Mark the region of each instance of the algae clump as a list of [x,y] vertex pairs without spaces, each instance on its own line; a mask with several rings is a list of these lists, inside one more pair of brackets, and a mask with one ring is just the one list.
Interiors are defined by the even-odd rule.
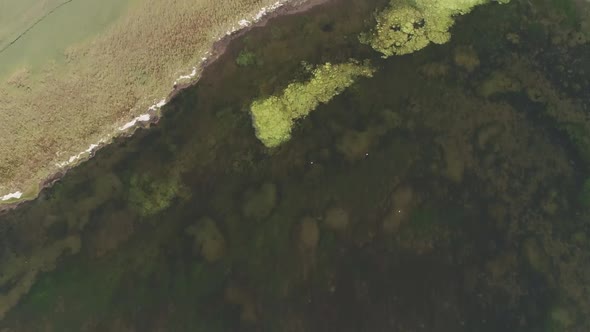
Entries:
[[346,63],[336,64],[326,63],[312,70],[312,78],[305,82],[296,82],[288,85],[279,96],[272,96],[254,101],[251,106],[251,112],[253,123],[258,139],[266,146],[270,148],[276,147],[290,139],[291,131],[295,121],[305,117],[321,103],[326,103],[352,85],[357,77],[371,77],[375,70],[367,63],[360,63],[356,61],[351,61]]
[[236,59],[236,63],[238,66],[245,67],[251,66],[257,63],[257,61],[256,54],[246,49],[242,50],[242,52],[241,50]]
[[[362,34],[360,38],[361,42],[368,44],[377,51],[382,53],[385,58],[391,56],[409,54],[424,48],[431,43],[440,44],[448,42],[450,38],[450,29],[454,24],[454,17],[468,13],[476,6],[490,2],[489,0],[392,0],[386,9],[376,15],[377,26],[370,33]],[[496,2],[505,3],[510,0],[502,0]]]
[[157,213],[169,207],[175,197],[182,196],[183,188],[178,178],[174,177],[163,177],[161,178],[143,174],[142,175],[134,174],[130,180],[128,202],[141,216],[146,217]]

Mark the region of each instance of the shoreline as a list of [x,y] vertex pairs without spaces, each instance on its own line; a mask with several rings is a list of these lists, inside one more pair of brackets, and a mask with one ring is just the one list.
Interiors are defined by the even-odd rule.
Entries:
[[[279,7],[267,13],[257,21],[247,25],[241,25],[242,21],[238,24],[242,27],[227,34],[219,40],[214,43],[207,57],[197,68],[196,66],[190,76],[199,76],[207,66],[211,65],[223,55],[231,42],[247,33],[252,29],[266,26],[270,20],[279,17],[302,13],[324,4],[335,0],[288,0]],[[199,79],[195,81],[191,82],[174,84],[172,91],[168,95],[165,99],[167,103],[177,96],[181,92],[185,89],[190,87],[198,83]],[[158,123],[156,121],[150,123]],[[144,122],[148,124],[151,122]]]
[[[174,82],[172,89],[165,98],[148,108],[146,113],[138,116],[118,129],[113,135],[90,146],[87,150],[81,152],[77,155],[71,156],[69,160],[59,165],[63,168],[41,182],[34,196],[29,195],[21,199],[24,195],[20,190],[13,193],[8,193],[0,198],[9,197],[8,201],[0,199],[0,216],[17,208],[21,205],[35,200],[43,190],[51,187],[65,176],[69,170],[80,166],[85,162],[95,157],[96,153],[104,147],[112,143],[116,138],[130,139],[138,128],[148,129],[150,125],[157,124],[164,115],[160,109],[184,90],[198,84],[205,68],[214,63],[225,53],[230,43],[253,29],[266,26],[271,20],[279,17],[300,14],[319,6],[337,0],[287,0],[283,2],[279,1],[270,10],[266,7],[261,9],[258,15],[251,21],[243,19],[238,22],[238,28],[234,27],[222,37],[213,43],[206,56],[200,64],[192,68],[192,72],[188,75],[182,75]],[[177,83],[178,79],[195,79],[185,83]]]

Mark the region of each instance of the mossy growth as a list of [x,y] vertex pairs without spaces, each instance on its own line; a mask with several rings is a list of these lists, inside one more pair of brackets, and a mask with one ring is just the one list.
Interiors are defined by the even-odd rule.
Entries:
[[242,208],[243,214],[246,218],[255,219],[263,219],[268,217],[277,204],[277,188],[275,184],[271,183],[264,183],[261,187],[254,191],[247,192],[245,196],[245,201]]
[[590,135],[588,130],[588,126],[583,123],[578,123],[570,122],[561,124],[560,126],[565,132],[568,136],[570,140],[574,145],[580,157],[585,163],[590,164]]
[[563,16],[562,24],[571,27],[575,27],[580,21],[580,13],[574,1],[566,0],[550,0],[550,5],[552,10],[558,13]]
[[550,332],[555,332],[568,331],[572,328],[575,323],[575,317],[571,311],[571,309],[564,306],[554,306],[550,311],[545,331]]
[[169,207],[174,198],[181,195],[182,189],[179,179],[175,177],[171,177],[157,178],[149,175],[139,174],[133,174],[130,180],[128,199],[129,204],[142,216],[146,217],[157,213]]
[[272,96],[254,101],[251,106],[251,113],[256,135],[264,145],[270,148],[276,147],[290,139],[291,131],[295,121],[305,117],[321,103],[326,103],[352,85],[358,77],[371,77],[375,71],[369,64],[351,60],[346,63],[336,64],[326,63],[312,70],[312,78],[305,82],[297,82],[289,84],[279,96]]
[[[79,331],[86,322],[96,315],[107,315],[111,301],[116,292],[117,286],[121,280],[122,275],[120,270],[91,268],[86,264],[80,262],[81,258],[74,258],[77,265],[69,264],[51,274],[44,274],[32,288],[30,292],[21,303],[21,311],[26,312],[53,312],[58,305],[67,306],[68,310],[54,312],[51,321],[46,321],[47,327],[51,326],[53,331]],[[74,305],[69,301],[75,301]]]
[[[522,83],[516,78],[506,73],[499,71],[495,71],[484,81],[478,86],[477,91],[478,95],[487,98],[495,96],[499,94],[506,93],[516,93],[522,91],[523,87]],[[540,95],[530,90],[528,94],[533,95]],[[538,100],[540,97],[537,96],[530,99]]]
[[224,237],[217,225],[211,218],[204,217],[195,224],[190,226],[186,229],[186,233],[194,238],[194,251],[199,254],[208,262],[213,262],[217,261],[224,256],[226,246]]
[[257,63],[257,59],[256,54],[252,52],[247,49],[242,49],[239,53],[236,59],[236,63],[238,66],[245,67],[251,66]]
[[590,178],[587,178],[585,181],[580,194],[580,201],[582,205],[583,206],[588,209],[590,209]]
[[550,258],[540,242],[538,240],[531,238],[524,240],[522,247],[522,252],[523,256],[531,269],[536,272],[540,274],[545,276],[549,276],[551,272],[551,263]]
[[[360,38],[361,42],[368,44],[377,51],[382,53],[385,58],[391,56],[409,54],[424,48],[431,43],[442,44],[448,42],[450,38],[450,29],[453,25],[455,16],[468,13],[476,6],[490,2],[489,0],[391,0],[390,5],[376,16],[377,25],[370,33],[362,34]],[[502,0],[496,2],[505,3],[510,0]]]

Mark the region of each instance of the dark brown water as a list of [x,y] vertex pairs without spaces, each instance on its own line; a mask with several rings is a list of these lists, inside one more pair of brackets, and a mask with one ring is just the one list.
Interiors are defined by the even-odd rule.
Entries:
[[[155,127],[109,146],[32,202],[0,218],[0,331],[586,331],[590,330],[590,187],[588,168],[590,161],[590,47],[581,34],[584,26],[571,2],[535,0],[481,8],[457,21],[451,44],[430,47],[413,55],[384,59],[358,41],[357,35],[373,26],[372,13],[385,1],[342,0],[297,16],[282,17],[232,43],[228,52],[204,72],[202,80],[166,106],[166,117]],[[301,63],[343,62],[351,58],[371,60],[378,70],[373,78],[362,80],[299,123],[291,141],[274,151],[267,151],[254,135],[248,111],[252,99],[281,91],[290,81],[307,76]]]

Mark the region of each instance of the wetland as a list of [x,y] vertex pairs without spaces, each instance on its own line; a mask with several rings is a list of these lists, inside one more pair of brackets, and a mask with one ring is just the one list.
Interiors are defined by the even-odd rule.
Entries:
[[[590,331],[590,28],[587,3],[562,0],[532,0],[480,6],[467,15],[457,16],[448,43],[432,44],[416,52],[385,58],[359,37],[375,27],[375,18],[389,3],[384,0],[333,0],[296,15],[280,16],[232,41],[218,60],[205,68],[198,83],[178,93],[164,108],[162,120],[128,138],[118,138],[41,193],[37,199],[0,214],[0,331],[409,331],[509,331]],[[257,102],[275,95],[292,102],[288,92],[313,84],[326,64],[370,64],[371,72],[346,81],[345,88],[330,87],[329,98],[313,102],[294,100],[304,110],[289,119],[289,137],[270,149],[260,139],[250,110]]]

